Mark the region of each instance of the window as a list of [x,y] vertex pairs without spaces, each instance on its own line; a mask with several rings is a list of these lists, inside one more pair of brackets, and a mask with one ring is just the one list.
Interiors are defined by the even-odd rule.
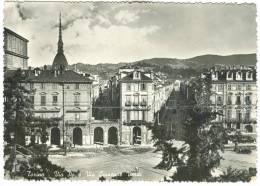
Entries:
[[127,89],[127,91],[131,91],[131,84],[129,82],[127,85],[126,83]]
[[80,119],[80,113],[75,113],[75,121],[79,121]]
[[139,89],[138,84],[134,84],[134,91],[139,91]]
[[232,78],[232,72],[228,72],[228,78]]
[[126,111],[126,119],[128,123],[131,119],[130,115],[131,113],[131,111]]
[[221,85],[218,85],[218,91],[223,91],[223,84],[219,84]]
[[140,105],[139,104],[139,95],[134,95],[134,101],[133,105],[136,106]]
[[228,95],[227,98],[227,105],[232,105],[232,99],[231,95]]
[[247,85],[246,86],[246,90],[251,90],[251,85],[249,84]]
[[218,110],[218,121],[222,121],[223,119],[223,110]]
[[53,106],[56,106],[58,102],[58,96],[56,95],[53,96],[53,102],[52,100]]
[[247,75],[247,79],[252,79],[252,72],[248,72]]
[[216,87],[213,83],[212,88],[212,90],[215,91],[216,89]]
[[142,95],[141,98],[141,106],[146,106],[147,104],[147,96],[146,95]]
[[45,89],[45,84],[43,83],[41,83],[40,86],[41,89]]
[[239,105],[241,105],[241,97],[239,96],[237,96],[236,100],[236,104]]
[[228,88],[228,90],[232,90],[232,87],[229,83]]
[[227,120],[230,121],[232,117],[232,111],[233,110],[229,109],[227,111]]
[[34,89],[34,83],[30,83],[30,90]]
[[242,88],[243,87],[239,84],[238,86],[237,84],[237,90],[241,90]]
[[142,119],[143,121],[147,121],[147,111],[142,111]]
[[135,72],[135,78],[139,78],[139,72]]
[[248,122],[250,121],[251,111],[250,110],[246,110],[245,117],[245,121]]
[[74,97],[74,106],[79,106],[80,102],[79,104],[80,100],[80,94],[75,94]]
[[139,111],[134,111],[134,120],[139,120]]
[[75,84],[75,89],[79,90],[77,89],[79,89],[79,84]]
[[251,96],[246,96],[245,99],[245,104],[247,105],[251,105]]
[[129,95],[126,96],[126,101],[125,106],[131,106],[131,96]]
[[52,89],[57,89],[57,84],[55,83],[52,84]]
[[32,104],[34,104],[34,96],[30,96],[29,98]]
[[146,89],[146,85],[147,84],[143,83],[141,85],[141,91],[145,91]]
[[46,96],[45,95],[41,95],[41,106],[46,106]]
[[218,96],[217,99],[217,105],[223,105],[222,97],[220,96]]
[[241,121],[242,119],[242,115],[241,110],[237,110],[236,113],[236,117],[237,121]]

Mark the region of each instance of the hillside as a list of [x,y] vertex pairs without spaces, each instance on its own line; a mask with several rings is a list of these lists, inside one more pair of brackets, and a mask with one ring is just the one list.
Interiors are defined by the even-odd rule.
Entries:
[[209,68],[215,65],[256,65],[256,54],[239,54],[235,55],[224,56],[216,55],[204,55],[191,58],[187,59],[165,58],[156,58],[146,59],[134,62],[127,63],[125,62],[114,64],[109,63],[103,64],[92,65],[88,64],[78,63],[70,66],[70,68],[75,68],[79,69],[84,72],[94,74],[98,74],[105,79],[111,77],[117,70],[119,68],[123,66],[128,65],[144,67],[154,70],[155,72],[160,71],[168,74],[170,78],[174,78],[178,77],[187,78],[195,75],[204,68]]

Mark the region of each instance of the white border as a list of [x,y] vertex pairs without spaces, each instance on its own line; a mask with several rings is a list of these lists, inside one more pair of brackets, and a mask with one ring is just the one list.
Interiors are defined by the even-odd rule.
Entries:
[[[257,181],[248,183],[206,183],[184,182],[165,183],[161,182],[150,182],[146,181],[134,182],[133,181],[127,182],[108,182],[86,181],[50,181],[52,182],[44,181],[37,182],[33,181],[8,181],[3,179],[3,168],[0,168],[0,185],[6,186],[7,185],[9,186],[14,185],[35,186],[36,183],[39,186],[54,185],[59,186],[70,185],[74,184],[78,186],[95,185],[106,185],[121,186],[122,184],[127,185],[133,185],[137,186],[141,185],[143,186],[164,185],[172,184],[179,185],[185,185],[190,184],[207,186],[208,185],[232,185],[236,186],[241,185],[260,185],[260,178],[259,180],[260,172],[260,164],[257,159],[257,171],[258,169],[257,177]],[[260,3],[256,0],[219,0],[221,1],[215,0],[158,0],[153,0],[149,2],[168,2],[191,3],[239,3],[237,4],[246,3],[255,3],[257,6],[257,37],[259,30],[259,17],[258,12],[260,7]],[[0,64],[0,85],[2,88],[0,92],[0,99],[3,104],[3,42],[1,42],[0,59],[1,63]],[[3,144],[3,136],[2,138],[3,130],[3,106],[1,105],[0,108],[0,112],[1,116],[0,117],[2,120],[0,126],[0,133],[1,135],[0,140],[0,144]],[[4,167],[3,154],[3,145],[0,145],[0,167]],[[3,25],[3,8],[4,1],[2,0],[0,2],[1,11],[0,12],[0,25]],[[260,148],[260,138],[258,134],[257,139],[257,149]],[[260,104],[258,100],[257,105],[257,112],[259,114]],[[57,1],[63,1],[72,2],[78,0],[54,0]],[[257,62],[257,73],[259,73],[260,64]],[[260,59],[260,55],[257,49],[257,59]],[[257,121],[259,126],[259,119],[260,115],[257,114]],[[0,34],[0,40],[3,41],[3,34]],[[122,2],[122,0],[114,0],[111,2]],[[257,99],[260,100],[260,95],[258,91]],[[260,87],[260,81],[257,82],[257,87]],[[26,0],[35,2],[40,0]],[[259,135],[259,127],[257,127],[257,132]],[[257,151],[257,157],[259,157],[259,150]],[[110,2],[112,1],[106,0],[102,0],[106,2]],[[1,33],[3,33],[3,26],[1,28]],[[259,40],[257,40],[257,46],[259,46]],[[20,2],[24,0],[15,0]],[[257,75],[257,80],[259,79],[259,76]],[[52,1],[48,0],[46,1]],[[98,1],[94,0],[92,1]]]

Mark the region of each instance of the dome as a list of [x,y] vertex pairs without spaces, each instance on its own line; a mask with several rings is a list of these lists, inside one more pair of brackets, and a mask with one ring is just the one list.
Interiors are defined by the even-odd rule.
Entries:
[[58,52],[55,57],[53,61],[52,68],[55,69],[59,69],[61,66],[63,69],[67,68],[68,64],[67,60],[64,54],[65,53],[62,53]]

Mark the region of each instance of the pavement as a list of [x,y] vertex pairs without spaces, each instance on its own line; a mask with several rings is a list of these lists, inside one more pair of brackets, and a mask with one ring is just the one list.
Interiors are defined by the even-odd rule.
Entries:
[[[155,166],[161,161],[161,152],[154,153],[153,151],[154,149],[150,147],[139,147],[129,147],[111,148],[105,149],[101,151],[93,151],[69,152],[67,156],[59,155],[50,155],[49,158],[52,162],[66,168],[66,169],[75,171],[80,170],[80,176],[72,179],[79,180],[98,180],[101,176],[105,176],[106,180],[111,180],[112,177],[117,175],[123,172],[127,172],[132,173],[133,178],[130,180],[139,181],[163,181],[164,177],[168,177],[174,174],[175,168],[169,171],[157,169],[152,168]],[[224,155],[223,153],[224,160],[222,160],[220,168],[223,170],[231,165],[234,168],[244,169],[248,169],[250,167],[256,167],[256,151],[253,151],[250,155],[244,154],[238,154],[232,151],[225,151]]]
[[161,153],[153,153],[154,149],[150,148],[142,149],[141,147],[139,150],[134,148],[122,148],[118,149],[105,150],[101,152],[71,152],[66,155],[68,156],[58,155],[52,155],[48,158],[54,163],[64,167],[69,170],[74,170],[72,171],[80,170],[80,176],[73,179],[80,180],[97,180],[103,175],[107,180],[111,180],[111,177],[115,176],[123,172],[127,172],[132,173],[133,178],[130,180],[143,181],[162,181],[164,178],[164,176],[171,176],[174,172],[169,172],[165,170],[154,169],[153,167],[157,165],[161,160]]

